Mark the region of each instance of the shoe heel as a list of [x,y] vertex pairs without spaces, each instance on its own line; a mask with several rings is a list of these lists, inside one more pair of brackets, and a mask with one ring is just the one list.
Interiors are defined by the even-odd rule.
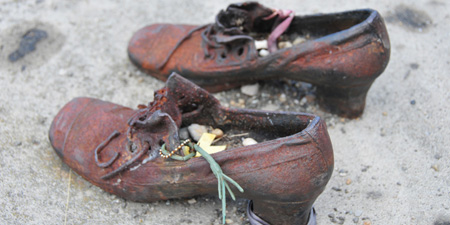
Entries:
[[294,224],[299,225],[307,225],[310,218],[309,218],[311,213],[313,201],[308,201],[300,203],[281,203],[253,200],[253,212],[259,217],[270,224],[275,225],[290,225]]
[[319,86],[318,84],[316,91],[320,106],[326,110],[330,112],[338,115],[342,117],[353,118],[359,117],[363,113],[365,106],[365,102],[367,93],[371,85],[372,84],[367,85],[354,87],[347,87],[343,88],[330,86]]

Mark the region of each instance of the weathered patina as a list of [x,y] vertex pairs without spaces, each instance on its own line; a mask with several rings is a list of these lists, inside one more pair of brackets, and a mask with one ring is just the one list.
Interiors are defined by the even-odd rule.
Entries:
[[314,201],[321,194],[332,174],[334,161],[332,147],[324,121],[315,115],[290,112],[275,112],[227,108],[222,106],[210,93],[175,73],[167,81],[166,87],[156,91],[154,101],[135,110],[100,100],[88,98],[76,98],[63,107],[53,120],[49,133],[50,142],[61,159],[77,173],[90,182],[111,193],[133,201],[146,202],[208,194],[217,195],[217,180],[204,158],[193,158],[186,161],[180,161],[162,158],[159,154],[160,148],[164,143],[169,150],[173,149],[181,143],[177,133],[179,128],[194,123],[202,124],[220,128],[226,132],[231,129],[251,133],[260,143],[254,145],[231,148],[212,155],[225,174],[241,185],[245,192],[234,191],[237,196],[253,200],[255,213],[272,224],[306,224]]
[[[129,42],[128,53],[131,61],[145,72],[161,80],[166,80],[173,71],[178,73],[211,92],[216,92],[263,80],[284,78],[302,81],[314,84],[317,88],[316,92],[320,106],[326,110],[344,117],[355,118],[363,113],[367,93],[372,83],[384,70],[388,63],[390,54],[390,44],[387,31],[383,19],[377,11],[371,9],[357,10],[338,13],[303,16],[289,17],[282,12],[291,12],[271,9],[254,2],[248,2],[240,4],[233,4],[217,15],[215,23],[200,26],[165,24],[154,24],[143,28],[136,32]],[[306,40],[302,43],[286,48],[278,49],[272,43],[274,37],[279,37],[282,30],[284,38],[299,36]],[[254,40],[267,39],[271,53],[263,57],[259,56]]]

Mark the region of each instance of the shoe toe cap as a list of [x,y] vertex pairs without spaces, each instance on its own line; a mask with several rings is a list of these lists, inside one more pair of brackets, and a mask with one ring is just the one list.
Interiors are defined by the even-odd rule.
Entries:
[[58,113],[55,117],[51,125],[49,132],[49,140],[57,154],[62,158],[63,156],[65,139],[73,124],[76,119],[80,113],[93,99],[87,98],[75,98],[65,105]]
[[167,57],[174,49],[177,43],[195,26],[166,24],[154,24],[140,29],[131,38],[128,45],[128,55],[131,61],[138,67],[145,70],[153,72],[157,72]]

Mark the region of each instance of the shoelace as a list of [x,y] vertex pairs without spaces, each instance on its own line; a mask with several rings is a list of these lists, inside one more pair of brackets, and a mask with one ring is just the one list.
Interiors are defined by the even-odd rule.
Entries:
[[191,143],[189,139],[187,139],[179,146],[174,150],[170,152],[166,150],[164,143],[160,150],[160,155],[164,158],[169,158],[176,160],[186,161],[190,159],[195,156],[195,152],[189,154],[185,156],[175,155],[174,153],[179,150],[180,150],[182,146],[187,145],[192,149],[200,153],[204,159],[208,162],[213,173],[216,177],[218,181],[218,195],[222,202],[222,220],[224,225],[226,221],[226,191],[228,191],[232,199],[236,200],[235,196],[228,183],[229,182],[235,186],[240,192],[244,192],[243,188],[235,181],[231,178],[224,174],[220,166],[214,159],[214,158],[199,146],[195,144]]
[[[229,182],[235,186],[241,193],[245,190],[235,181],[231,178],[224,174],[219,164],[204,150],[199,146],[190,142],[190,139],[184,141],[177,147],[173,151],[169,152],[166,149],[166,142],[162,145],[159,151],[160,156],[165,159],[170,158],[175,160],[186,161],[194,157],[196,153],[193,152],[185,156],[182,156],[174,154],[182,148],[185,144],[201,154],[204,159],[208,162],[213,173],[216,177],[218,181],[218,195],[222,202],[223,223],[225,224],[226,210],[226,191],[228,191],[233,200],[235,200],[235,196],[228,183]],[[131,139],[133,135],[133,131],[137,123],[148,127],[153,122],[160,122],[162,117],[167,117],[169,122],[167,129],[167,131],[170,135],[178,129],[175,123],[169,114],[154,109],[159,108],[157,103],[153,102],[146,106],[140,106],[138,111],[128,120],[128,125],[127,136],[128,142],[127,149],[134,149],[131,145]],[[120,154],[116,152],[113,157],[105,162],[100,162],[99,155],[101,152],[113,139],[118,137],[121,133],[116,130],[97,146],[94,152],[95,161],[98,167],[105,168],[111,166]],[[149,148],[149,142],[141,140],[141,147],[137,149],[138,153],[114,170],[101,177],[103,179],[109,179],[124,170],[147,152]]]
[[[171,57],[174,53],[181,45],[185,41],[190,38],[193,33],[202,29],[206,28],[201,34],[202,40],[204,44],[203,49],[205,57],[210,58],[215,57],[209,53],[209,48],[219,48],[228,43],[241,39],[252,41],[254,41],[253,37],[243,34],[225,35],[228,34],[241,32],[238,27],[225,28],[219,21],[216,16],[216,22],[217,26],[222,28],[217,32],[214,28],[214,24],[208,24],[196,27],[191,30],[181,38],[171,50],[163,61],[158,67],[158,69],[162,69],[168,62]],[[275,52],[278,48],[276,42],[279,37],[285,32],[290,25],[294,17],[294,12],[291,10],[275,10],[272,14],[262,19],[264,20],[268,20],[278,16],[276,20],[274,28],[270,34],[268,38],[268,49],[270,53]],[[217,35],[213,35],[214,32],[225,34],[220,36]]]

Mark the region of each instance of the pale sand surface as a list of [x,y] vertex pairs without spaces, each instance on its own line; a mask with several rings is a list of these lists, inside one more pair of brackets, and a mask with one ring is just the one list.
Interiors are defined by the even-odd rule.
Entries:
[[[126,51],[129,39],[136,30],[148,24],[165,22],[170,23],[202,24],[213,22],[216,13],[233,1],[103,1],[1,1],[0,2],[0,149],[0,224],[218,224],[220,203],[215,197],[198,197],[196,203],[190,205],[186,199],[145,204],[130,202],[111,195],[92,185],[74,173],[60,160],[51,147],[47,135],[51,121],[60,108],[73,98],[81,96],[94,97],[132,107],[153,100],[153,91],[162,87],[164,83],[141,73],[129,62]],[[326,189],[315,204],[318,215],[318,224],[329,224],[341,222],[345,224],[410,224],[450,224],[450,159],[449,155],[450,135],[450,78],[450,41],[450,2],[443,0],[417,0],[413,1],[363,0],[325,1],[262,1],[265,5],[278,8],[292,9],[298,14],[324,13],[363,8],[377,9],[386,19],[392,47],[391,59],[385,72],[375,82],[368,94],[366,111],[359,120],[343,120],[310,107],[306,109],[323,116],[327,122],[335,153],[335,172]],[[32,27],[46,30],[48,37],[39,43],[35,51],[14,63],[8,62],[8,55],[18,47],[22,35]],[[241,224],[245,200],[234,203],[229,201],[228,218],[236,224]],[[238,89],[215,95],[225,104],[243,97]],[[261,98],[258,107],[278,109],[279,102]],[[265,85],[258,96],[266,96],[275,86]],[[281,89],[274,94],[286,94],[288,103],[294,101],[292,95]],[[300,109],[294,105],[281,108],[291,110]],[[402,14],[410,15],[402,22]]]

